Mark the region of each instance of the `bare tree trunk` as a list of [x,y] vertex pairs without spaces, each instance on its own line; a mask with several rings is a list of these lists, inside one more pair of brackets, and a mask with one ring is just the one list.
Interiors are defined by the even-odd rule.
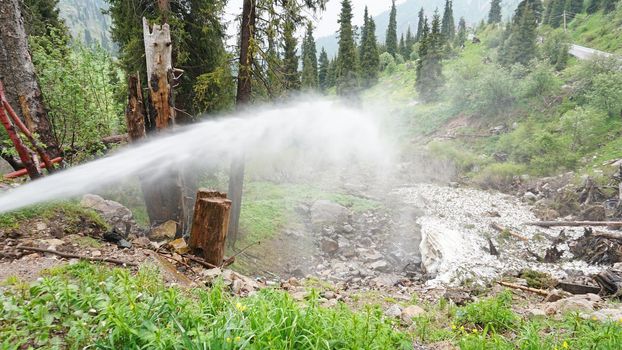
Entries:
[[[244,0],[242,13],[239,67],[238,75],[236,104],[239,110],[243,109],[251,100],[252,86],[252,66],[253,58],[251,42],[254,37],[254,33],[256,16],[256,5],[255,0]],[[240,154],[232,160],[230,172],[228,195],[232,202],[230,223],[229,224],[229,244],[233,247],[238,237],[239,222],[241,210],[244,177],[245,165],[244,155]]]
[[203,190],[199,190],[196,196],[197,199],[194,208],[194,216],[189,243],[189,247],[197,254],[202,257],[209,263],[216,266],[222,266],[225,249],[225,244],[228,228],[231,203],[224,194],[220,193]]
[[34,66],[30,55],[27,37],[20,8],[20,0],[0,0],[0,77],[5,83],[7,99],[11,106],[20,106],[21,111],[17,111],[19,116],[23,120],[30,131],[37,134],[43,143],[48,154],[53,158],[60,156],[60,151],[44,106],[40,89],[36,79]]
[[128,104],[126,108],[126,121],[128,132],[130,142],[135,142],[146,137],[145,123],[145,111],[143,101],[142,89],[139,73],[129,76],[128,85],[129,94],[128,95]]
[[[150,119],[154,122],[156,132],[161,133],[173,126],[175,121],[175,112],[173,104],[172,81],[172,44],[170,34],[170,28],[168,24],[156,25],[151,29],[146,19],[143,17],[143,29],[147,69],[148,85],[150,92],[150,99],[153,107]],[[142,183],[143,193],[152,226],[171,220],[177,222],[177,235],[179,236],[186,230],[186,207],[184,201],[184,195],[182,177],[177,169],[166,169],[156,178],[144,175]]]

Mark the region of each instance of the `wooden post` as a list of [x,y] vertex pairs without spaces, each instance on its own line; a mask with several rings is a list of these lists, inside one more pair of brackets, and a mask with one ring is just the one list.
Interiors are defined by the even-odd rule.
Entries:
[[189,246],[194,253],[202,257],[209,263],[215,266],[221,266],[224,258],[225,244],[228,230],[231,201],[226,198],[226,194],[200,189],[197,194],[194,210],[194,214],[191,233],[189,242]]

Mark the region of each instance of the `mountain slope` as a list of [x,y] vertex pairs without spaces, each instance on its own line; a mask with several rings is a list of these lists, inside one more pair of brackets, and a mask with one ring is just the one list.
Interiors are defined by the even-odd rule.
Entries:
[[[437,8],[441,15],[444,8],[445,0],[409,0],[401,4],[397,5],[398,36],[406,32],[409,26],[414,34],[418,24],[418,12],[422,6],[429,18]],[[490,4],[490,0],[460,0],[454,2],[454,16],[457,22],[460,17],[465,17],[468,24],[474,25],[483,19],[487,19]],[[384,42],[389,19],[389,4],[386,11],[374,17],[376,24],[376,34],[379,42]],[[317,38],[317,45],[319,51],[323,46],[330,57],[334,56],[337,51],[337,34],[332,36]],[[510,16],[520,0],[505,0],[502,4],[505,18]],[[354,15],[362,17],[362,13]]]
[[59,4],[60,14],[67,24],[74,38],[80,38],[88,45],[98,43],[105,49],[112,52],[115,48],[110,36],[109,29],[111,22],[110,16],[101,12],[109,7],[105,0],[60,0]]

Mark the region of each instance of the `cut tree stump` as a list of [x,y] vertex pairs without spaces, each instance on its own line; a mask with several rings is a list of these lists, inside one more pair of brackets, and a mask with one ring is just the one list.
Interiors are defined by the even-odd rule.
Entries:
[[225,194],[215,192],[202,189],[197,194],[195,203],[193,220],[189,243],[190,249],[197,255],[202,257],[208,263],[215,266],[221,266],[223,263],[231,206],[231,201],[227,199]]

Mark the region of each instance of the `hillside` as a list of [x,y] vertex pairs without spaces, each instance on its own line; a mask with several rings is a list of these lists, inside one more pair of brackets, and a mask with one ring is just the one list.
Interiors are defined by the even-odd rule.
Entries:
[[98,43],[105,49],[110,52],[116,50],[108,29],[112,23],[109,15],[101,13],[108,6],[105,0],[60,0],[59,4],[60,14],[67,24],[74,38],[81,38],[86,44]]
[[[422,6],[429,17],[437,8],[440,12],[444,9],[445,0],[409,0],[397,5],[397,12],[398,36],[406,32],[409,26],[415,32],[418,24],[418,13]],[[460,1],[454,1],[454,14],[456,21],[461,17],[465,17],[469,26],[473,26],[479,22],[487,16],[490,4],[490,0],[462,0]],[[387,1],[387,11],[373,17],[376,24],[376,36],[380,42],[384,42],[389,20],[389,15],[390,5]],[[317,38],[317,46],[319,50],[323,46],[331,58],[337,51],[337,35],[332,36]],[[508,17],[515,8],[519,0],[502,1],[504,17]],[[355,14],[355,16],[362,16],[362,14]]]

